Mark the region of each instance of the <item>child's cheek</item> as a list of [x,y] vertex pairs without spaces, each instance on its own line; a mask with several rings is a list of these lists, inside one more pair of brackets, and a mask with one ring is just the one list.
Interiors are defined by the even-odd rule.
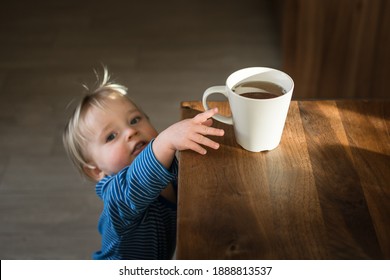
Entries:
[[129,154],[128,151],[126,151],[122,149],[115,149],[115,151],[112,151],[111,155],[109,155],[111,159],[110,162],[111,162],[111,166],[114,167],[114,173],[116,173],[123,169],[123,168],[127,166],[131,163],[131,159]]

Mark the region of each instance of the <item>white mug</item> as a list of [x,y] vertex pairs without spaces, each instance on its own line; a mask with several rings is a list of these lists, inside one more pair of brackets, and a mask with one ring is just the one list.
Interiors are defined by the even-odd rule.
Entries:
[[[221,122],[228,124],[233,125],[237,143],[247,150],[253,152],[267,151],[275,148],[279,145],[284,127],[294,87],[294,83],[291,77],[285,73],[275,69],[263,67],[252,67],[239,70],[233,73],[227,78],[225,86],[214,86],[209,88],[204,92],[202,102],[205,110],[209,109],[207,102],[208,96],[217,93],[225,95],[228,99],[230,107],[232,113],[232,117],[227,117],[218,114],[212,117]],[[247,92],[253,92],[255,95],[258,92],[271,92],[265,88],[261,89],[253,87],[253,84],[260,83],[271,83],[280,87],[280,93],[271,98],[257,99],[245,97],[241,95]],[[236,87],[243,84],[249,86]]]

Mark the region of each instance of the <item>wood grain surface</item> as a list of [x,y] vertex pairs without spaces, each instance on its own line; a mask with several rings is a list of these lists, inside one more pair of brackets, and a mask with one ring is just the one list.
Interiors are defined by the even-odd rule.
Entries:
[[[220,149],[216,151],[209,149],[207,155],[203,156],[190,151],[181,152],[179,156],[179,198],[177,258],[182,259],[390,259],[390,138],[389,134],[390,120],[390,102],[370,101],[292,101],[280,145],[275,150],[258,153],[248,152],[236,144],[232,127],[215,121],[213,126],[225,129],[224,139],[214,138],[221,143]],[[204,110],[200,102],[182,102],[182,118],[192,117]],[[227,102],[216,102],[210,106],[217,106],[224,115],[230,113]]]
[[309,98],[321,99],[358,98],[389,98],[388,85],[388,74],[390,70],[390,0],[347,0],[343,1],[335,0],[284,0],[280,6],[282,27],[282,42],[283,70],[291,76],[295,83],[294,98],[298,99]]

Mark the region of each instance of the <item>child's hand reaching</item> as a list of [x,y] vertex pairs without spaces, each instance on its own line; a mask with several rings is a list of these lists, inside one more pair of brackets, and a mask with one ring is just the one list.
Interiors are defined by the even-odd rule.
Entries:
[[192,150],[204,155],[208,151],[202,146],[206,146],[215,149],[219,149],[219,144],[205,136],[224,136],[224,130],[211,127],[212,123],[211,117],[217,113],[219,109],[215,108],[199,114],[193,118],[184,120],[174,124],[159,134],[153,143],[153,151],[157,159],[167,168],[171,165],[175,152],[183,150]]

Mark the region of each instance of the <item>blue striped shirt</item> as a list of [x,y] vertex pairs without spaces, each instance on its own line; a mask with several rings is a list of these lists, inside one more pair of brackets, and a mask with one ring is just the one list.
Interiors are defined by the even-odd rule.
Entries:
[[168,171],[156,158],[152,150],[152,142],[136,158],[129,167],[128,166],[115,175],[107,176],[96,184],[96,193],[104,201],[104,207],[99,221],[98,228],[102,238],[102,249],[92,255],[94,259],[171,259],[175,248],[176,234],[176,204],[171,203],[158,194],[171,182],[176,186],[178,167],[176,157]]

